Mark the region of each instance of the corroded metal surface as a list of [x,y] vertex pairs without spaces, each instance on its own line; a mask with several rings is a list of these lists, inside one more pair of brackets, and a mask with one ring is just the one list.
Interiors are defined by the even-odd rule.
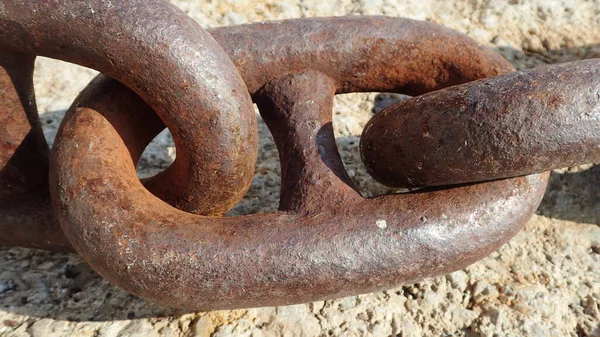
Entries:
[[242,198],[250,185],[257,155],[257,135],[256,122],[250,98],[239,75],[226,55],[210,35],[182,11],[165,1],[134,0],[117,2],[97,0],[75,2],[55,0],[33,2],[18,0],[3,1],[0,13],[0,50],[13,53],[48,56],[94,68],[124,83],[149,103],[173,132],[178,151],[177,159],[171,167],[147,185],[153,193],[182,209],[210,215],[222,214]]
[[9,245],[56,250],[71,250],[70,245],[56,221],[49,201],[48,178],[48,161],[49,151],[40,124],[35,103],[32,77],[34,58],[29,55],[0,53],[0,225],[0,245]]
[[[275,138],[282,162],[282,196],[280,212],[232,217],[209,217],[182,212],[152,195],[137,178],[134,164],[145,145],[160,128],[154,121],[152,131],[135,131],[139,121],[133,117],[152,113],[147,106],[128,116],[118,110],[133,109],[134,100],[120,84],[100,76],[82,94],[66,115],[52,154],[51,191],[55,211],[69,240],[86,261],[108,280],[134,294],[165,305],[202,310],[249,307],[297,303],[378,290],[462,268],[490,253],[519,231],[537,207],[545,189],[547,175],[537,175],[441,190],[366,199],[353,189],[336,149],[331,122],[332,97],[337,91],[390,90],[414,94],[512,71],[510,63],[464,36],[431,24],[402,19],[360,17],[337,19],[307,19],[218,29],[211,31],[237,65]],[[301,43],[289,43],[294,31]],[[474,56],[471,64],[464,59],[465,54]],[[395,70],[385,73],[382,64]],[[261,47],[281,42],[267,50]],[[276,36],[289,37],[279,41]]]
[[241,74],[250,92],[254,93],[269,81],[286,74],[314,70],[326,75],[334,81],[337,93],[364,91],[389,91],[417,95],[441,88],[482,78],[495,76],[505,73],[512,68],[509,62],[496,52],[477,43],[466,35],[435,24],[402,18],[375,16],[296,19],[217,28],[208,30],[231,58]]
[[407,100],[382,111],[369,121],[361,138],[361,154],[370,174],[379,181],[389,186],[438,186],[511,177],[600,161],[600,60],[592,59],[518,72],[448,88]]

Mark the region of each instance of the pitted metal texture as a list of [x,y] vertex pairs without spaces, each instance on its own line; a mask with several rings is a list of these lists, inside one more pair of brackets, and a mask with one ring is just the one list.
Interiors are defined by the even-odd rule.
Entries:
[[[161,128],[145,135],[146,130],[131,131],[140,122],[124,111],[135,111],[141,121],[153,117],[152,110],[120,84],[101,75],[83,92],[67,114],[53,150],[51,185],[54,207],[65,234],[90,265],[108,280],[136,295],[167,305],[201,310],[291,304],[378,290],[461,268],[490,253],[519,231],[538,205],[545,190],[547,175],[538,175],[431,192],[384,196],[366,200],[356,191],[343,166],[335,144],[331,119],[333,95],[342,91],[394,90],[413,94],[512,71],[510,63],[466,37],[431,24],[402,19],[362,17],[294,20],[211,30],[240,71],[278,146],[282,170],[280,212],[233,217],[208,217],[181,212],[151,195],[136,178],[135,164],[146,145]],[[414,62],[406,57],[417,51],[429,62]],[[396,69],[381,84],[377,83],[385,67]],[[274,31],[280,35],[282,45],[262,48],[273,41]],[[355,45],[340,35],[343,31],[356,36]],[[301,43],[291,44],[294,32],[302,32]],[[344,60],[337,69],[325,60]],[[95,152],[82,155],[89,144],[94,144]],[[478,55],[472,63],[462,57],[466,54]],[[253,37],[243,44],[242,37]],[[437,74],[434,79],[422,74]],[[405,32],[421,32],[416,36]]]
[[[78,252],[100,275],[131,293],[168,306],[205,310],[292,304],[380,290],[460,269],[486,256],[515,235],[535,211],[545,191],[548,173],[535,174],[555,167],[586,163],[598,157],[596,132],[598,108],[597,61],[586,61],[518,73],[499,55],[466,36],[431,23],[388,17],[353,17],[298,19],[218,28],[205,31],[179,10],[164,1],[130,1],[114,5],[100,0],[74,3],[62,1],[33,2],[10,0],[0,13],[0,167],[0,244]],[[363,198],[345,170],[335,143],[331,112],[335,93],[388,91],[417,96],[378,113],[365,128],[360,151],[371,175],[390,186],[442,186],[410,193]],[[35,55],[50,56],[103,71],[79,96],[67,112],[51,153],[43,139],[35,105],[31,77]],[[222,217],[245,193],[250,183],[257,156],[257,132],[252,100],[256,103],[275,140],[280,156],[282,175],[281,198],[278,213]],[[146,145],[166,126],[172,131],[178,151],[175,163],[157,176],[140,181],[134,169]]]

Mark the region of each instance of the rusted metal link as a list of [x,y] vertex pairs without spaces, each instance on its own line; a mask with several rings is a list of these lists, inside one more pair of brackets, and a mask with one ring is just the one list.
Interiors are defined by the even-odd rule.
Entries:
[[401,92],[410,95],[416,95],[485,77],[491,77],[503,74],[513,69],[509,62],[496,52],[477,43],[465,35],[435,24],[401,18],[369,16],[355,17],[343,17],[300,19],[277,21],[217,28],[208,30],[233,61],[243,78],[250,93],[256,93],[267,81],[289,74],[299,73],[308,70],[318,71],[334,80],[337,93],[379,91]]
[[49,200],[48,179],[48,163],[49,151],[41,128],[34,98],[32,77],[34,58],[29,55],[0,53],[0,225],[0,245],[10,245],[57,250],[68,250],[72,248],[56,222]]
[[94,68],[122,82],[148,102],[172,131],[179,150],[176,161],[169,169],[146,185],[154,194],[184,210],[212,215],[222,214],[241,199],[251,183],[257,155],[257,136],[256,121],[250,98],[240,76],[227,56],[210,35],[181,10],[165,1],[130,0],[116,3],[97,0],[78,2],[60,0],[38,1],[9,0],[3,1],[0,13],[0,51],[28,55],[26,62],[36,55],[48,56]]
[[[36,55],[49,56],[97,69],[127,84],[151,104],[174,132],[179,151],[176,162],[160,176],[147,183],[147,187],[157,195],[180,208],[204,214],[222,214],[242,198],[252,179],[257,149],[256,122],[250,99],[238,73],[212,37],[180,10],[164,1],[131,1],[115,3],[97,0],[81,2],[61,1],[43,1],[37,2],[12,0],[2,2],[0,13],[0,72],[2,105],[0,113],[0,244],[57,250],[71,249],[52,214],[47,184],[48,170],[48,150],[39,124],[32,87],[33,62]],[[136,128],[149,122],[140,121]]]
[[391,186],[438,186],[511,177],[600,161],[600,60],[593,59],[517,72],[448,88],[400,102],[384,110],[369,121],[361,138],[361,154],[369,173],[381,183]]
[[452,85],[512,71],[509,62],[465,36],[433,24],[397,18],[371,17],[344,18],[306,19],[220,28],[211,31],[240,71],[276,141],[282,165],[282,198],[279,212],[232,217],[208,217],[179,211],[151,194],[138,180],[134,165],[150,136],[140,143],[136,127],[140,121],[126,117],[121,108],[152,114],[147,108],[134,109],[135,100],[116,82],[100,76],[82,93],[63,121],[52,156],[50,183],[54,208],[62,227],[74,247],[94,269],[113,283],[132,293],[164,305],[205,310],[291,304],[379,290],[462,268],[492,252],[520,230],[539,204],[546,187],[547,173],[423,193],[383,196],[367,200],[354,190],[337,152],[331,124],[332,96],[337,92],[384,90],[418,94]]

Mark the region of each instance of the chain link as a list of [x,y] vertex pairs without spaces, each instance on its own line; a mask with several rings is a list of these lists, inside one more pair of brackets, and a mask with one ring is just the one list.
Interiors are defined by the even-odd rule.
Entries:
[[[380,290],[460,269],[488,255],[518,232],[535,211],[545,191],[549,173],[534,174],[558,167],[595,161],[600,152],[595,140],[599,109],[597,61],[585,61],[518,73],[498,54],[462,34],[431,23],[391,17],[350,17],[299,19],[216,28],[205,32],[191,19],[167,2],[134,0],[109,6],[103,1],[76,3],[60,1],[34,2],[10,0],[0,14],[0,226],[0,244],[77,252],[103,277],[131,293],[168,306],[207,310],[291,304]],[[335,144],[332,123],[332,104],[335,93],[388,91],[417,96],[378,113],[368,124],[361,139],[361,153],[371,175],[390,186],[444,186],[411,193],[363,198],[346,172]],[[43,139],[34,102],[31,75],[36,54],[89,66],[103,72],[78,96],[64,118],[51,155]],[[256,103],[275,140],[280,155],[282,178],[280,209],[276,213],[222,217],[248,190],[257,157],[257,130],[251,99]],[[171,130],[177,145],[177,159],[171,167],[151,179],[139,181],[134,168],[145,147],[166,126]]]

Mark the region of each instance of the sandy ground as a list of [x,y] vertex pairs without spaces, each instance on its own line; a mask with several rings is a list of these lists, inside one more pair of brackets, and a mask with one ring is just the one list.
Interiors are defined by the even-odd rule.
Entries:
[[[211,312],[185,312],[157,306],[127,294],[99,277],[78,256],[15,248],[0,248],[0,336],[377,336],[600,336],[600,168],[589,166],[553,171],[546,196],[537,212],[522,232],[491,256],[461,271],[383,292],[294,306]],[[465,33],[500,52],[519,69],[600,56],[600,1],[568,0],[501,0],[439,1],[417,0],[272,1],[178,1],[172,1],[206,27],[275,19],[316,16],[383,14],[436,22]],[[336,97],[334,124],[339,148],[349,173],[366,193],[381,193],[384,189],[369,178],[360,164],[358,142],[362,128],[373,112],[399,99],[398,95],[370,93],[345,95]],[[51,143],[66,108],[96,72],[57,61],[39,58],[35,78],[39,108],[46,135]],[[277,154],[268,131],[261,121],[259,160],[256,177],[246,198],[231,213],[272,212],[277,208],[280,181]],[[154,174],[169,164],[175,153],[170,137],[165,133],[150,146],[140,165],[140,175]]]

